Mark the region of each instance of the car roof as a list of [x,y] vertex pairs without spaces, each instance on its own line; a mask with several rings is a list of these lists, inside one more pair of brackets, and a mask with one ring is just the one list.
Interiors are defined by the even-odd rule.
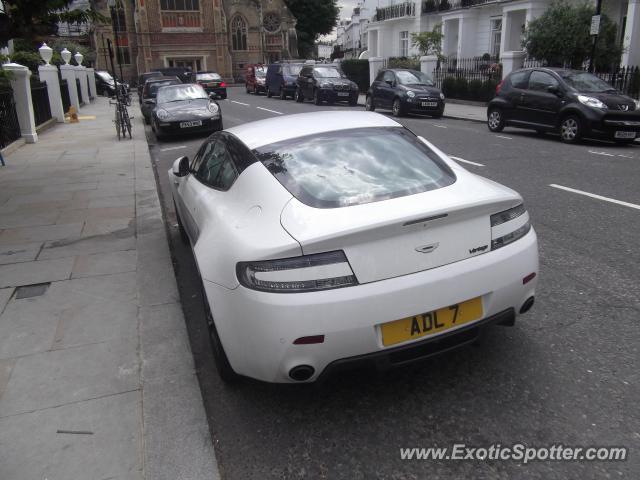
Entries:
[[153,83],[162,81],[173,80],[180,81],[178,77],[172,76],[163,76],[159,77],[151,77],[147,79],[145,83]]
[[226,130],[247,145],[250,150],[269,144],[314,134],[357,128],[376,127],[401,127],[400,124],[388,117],[372,112],[349,112],[322,111],[316,112],[289,115],[246,123]]
[[198,74],[218,74],[219,76],[219,73],[215,71],[199,71],[195,73]]

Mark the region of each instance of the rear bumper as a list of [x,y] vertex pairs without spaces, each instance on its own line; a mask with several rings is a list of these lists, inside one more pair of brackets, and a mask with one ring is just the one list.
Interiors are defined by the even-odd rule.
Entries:
[[203,85],[204,90],[208,93],[212,93],[216,95],[217,97],[222,98],[226,98],[227,96],[227,89],[224,87],[204,87]]
[[[430,353],[426,356],[473,341],[473,329],[483,324],[511,320],[512,316],[504,311],[518,312],[527,299],[535,295],[536,279],[523,285],[523,278],[538,270],[537,239],[533,228],[525,237],[501,249],[433,269],[380,281],[334,290],[296,294],[279,294],[254,291],[241,286],[229,289],[205,280],[204,284],[218,332],[232,367],[239,374],[269,382],[291,383],[288,372],[298,365],[311,365],[316,372],[308,381],[314,381],[332,364],[331,368],[362,358],[388,358],[390,363],[397,363],[398,352],[429,343],[437,338],[457,332],[462,335],[453,338],[449,347]],[[476,297],[482,297],[483,313],[482,318],[446,331],[387,347],[383,346],[380,324],[449,306]],[[293,343],[297,338],[324,334],[324,343],[299,345]],[[414,361],[426,355],[410,353],[405,361]]]

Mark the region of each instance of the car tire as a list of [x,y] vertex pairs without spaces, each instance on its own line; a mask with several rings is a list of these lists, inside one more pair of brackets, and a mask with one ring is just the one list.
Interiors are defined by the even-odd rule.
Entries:
[[578,116],[574,115],[569,115],[561,119],[559,130],[561,140],[565,143],[572,144],[578,143],[580,141],[582,134],[582,124],[581,120]]
[[241,377],[234,371],[229,362],[223,346],[216,329],[213,317],[204,287],[202,285],[202,294],[203,306],[209,334],[209,338],[213,355],[218,373],[223,382],[229,384],[235,384]]
[[286,100],[287,97],[286,92],[284,86],[281,86],[280,90],[279,97],[281,100]]
[[150,123],[150,121],[148,117],[144,116],[143,115],[144,123],[145,125],[149,125]]
[[399,98],[395,98],[393,102],[392,107],[392,112],[395,117],[401,117],[405,115],[404,109]]
[[269,88],[267,86],[266,92],[267,98],[272,98],[273,95]]
[[151,124],[152,126],[152,130],[157,140],[163,140],[165,137],[156,126],[154,122],[152,120]]
[[220,119],[215,123],[214,132],[220,131],[224,129],[223,125],[223,121],[224,120]]
[[178,211],[177,206],[174,199],[173,205],[174,203],[174,208],[176,215],[178,227],[178,229],[182,243],[186,245],[189,245],[190,241],[187,233],[185,229]]
[[318,89],[314,90],[313,100],[315,105],[321,105],[322,103]]
[[247,94],[250,94],[250,90],[248,84],[245,84],[245,89]]
[[504,119],[503,115],[502,110],[497,108],[492,108],[488,113],[488,117],[487,123],[488,129],[492,132],[497,133],[501,132],[504,128]]
[[371,111],[371,112],[375,111],[375,106],[373,101],[373,97],[371,95],[367,95],[366,97],[365,104],[365,110],[367,111]]
[[301,103],[304,102],[304,97],[302,93],[303,92],[300,92],[299,88],[297,88],[294,94],[294,98],[297,103]]

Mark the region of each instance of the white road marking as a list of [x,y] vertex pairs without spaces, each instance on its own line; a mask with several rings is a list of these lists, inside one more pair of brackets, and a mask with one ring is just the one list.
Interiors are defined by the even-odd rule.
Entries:
[[588,153],[599,155],[612,157],[616,155],[600,151],[593,151],[589,150]]
[[440,128],[445,128],[445,129],[449,127],[443,125],[437,124],[431,124],[434,126]]
[[507,140],[511,140],[514,138],[500,135],[494,135],[498,138],[507,139]]
[[640,205],[622,201],[583,191],[563,186],[555,184],[551,184],[548,186],[555,188],[586,196],[600,200],[624,206],[640,210]]
[[230,100],[230,102],[238,104],[245,106],[250,106],[249,104],[245,103],[232,100]]
[[186,145],[181,145],[183,146],[179,146],[164,148],[159,151],[164,152],[186,148]]
[[486,165],[479,163],[463,159],[459,157],[455,156],[449,155],[450,158],[456,161],[457,161],[473,165],[483,167]]
[[256,107],[256,108],[261,110],[266,111],[277,114],[281,115],[284,113],[276,111],[261,107]]
[[629,159],[633,159],[635,157],[631,156],[630,156],[619,154],[616,156]]

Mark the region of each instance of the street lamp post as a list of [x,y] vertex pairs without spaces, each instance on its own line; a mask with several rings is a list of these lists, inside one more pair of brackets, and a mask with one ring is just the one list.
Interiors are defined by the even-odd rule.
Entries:
[[590,33],[592,37],[592,49],[590,57],[589,66],[589,71],[594,73],[595,65],[596,45],[600,28],[601,12],[601,4],[602,0],[597,0],[596,7],[596,13],[592,18],[591,29]]

